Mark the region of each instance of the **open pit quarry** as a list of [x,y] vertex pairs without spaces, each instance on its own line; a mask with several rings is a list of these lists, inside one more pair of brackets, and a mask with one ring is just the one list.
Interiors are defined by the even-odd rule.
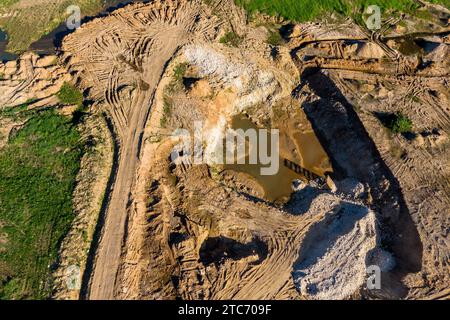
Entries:
[[[450,175],[449,28],[406,34],[394,26],[400,21],[390,20],[375,34],[351,22],[283,24],[283,42],[277,45],[267,43],[269,17],[260,16],[265,23],[250,22],[246,12],[228,0],[213,1],[159,0],[128,5],[89,21],[64,38],[57,56],[40,57],[29,52],[14,61],[0,64],[0,109],[32,101],[29,110],[58,105],[57,91],[68,81],[81,90],[94,118],[85,125],[94,137],[103,137],[103,148],[94,162],[84,159],[74,196],[77,218],[62,244],[53,293],[54,299],[282,299],[448,299],[450,295]],[[253,128],[279,129],[279,169],[275,176],[259,175],[260,165],[223,165],[215,161],[226,131]],[[177,162],[171,157],[179,142],[172,135],[179,128],[194,132],[196,121],[203,124],[201,165],[180,154]],[[383,115],[402,112],[414,122],[414,135],[391,134],[382,124]],[[75,260],[80,261],[83,273],[81,289],[73,291],[64,286],[64,268]],[[368,267],[377,266],[381,272],[381,288],[367,288]],[[226,45],[220,40],[230,29],[241,37],[238,46]],[[1,145],[20,123],[2,121]],[[89,243],[81,246],[77,230],[89,230]]]

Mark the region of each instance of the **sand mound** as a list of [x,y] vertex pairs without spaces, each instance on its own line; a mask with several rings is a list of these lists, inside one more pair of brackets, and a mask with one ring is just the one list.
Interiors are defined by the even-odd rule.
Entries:
[[322,220],[311,227],[302,244],[298,261],[294,266],[293,277],[297,288],[301,294],[311,299],[346,299],[359,289],[366,282],[366,258],[369,252],[377,246],[377,234],[375,214],[366,207],[351,203],[340,203],[324,220]]

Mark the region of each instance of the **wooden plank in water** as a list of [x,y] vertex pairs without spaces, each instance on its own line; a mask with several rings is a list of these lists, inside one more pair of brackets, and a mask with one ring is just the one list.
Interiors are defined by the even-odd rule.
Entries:
[[291,170],[303,176],[309,180],[315,180],[321,177],[310,171],[291,161],[287,159],[284,159],[284,165]]

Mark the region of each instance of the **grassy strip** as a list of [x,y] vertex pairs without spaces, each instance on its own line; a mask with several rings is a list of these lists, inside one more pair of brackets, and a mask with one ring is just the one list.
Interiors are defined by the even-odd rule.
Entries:
[[11,118],[16,120],[20,118],[27,113],[27,109],[29,105],[29,104],[33,102],[34,101],[30,100],[23,104],[17,106],[11,107],[7,106],[1,109],[0,112],[0,117]]
[[2,7],[6,7],[11,5],[19,1],[20,0],[0,0],[0,8]]
[[[389,12],[399,11],[413,14],[418,7],[417,1],[411,0],[319,0],[304,0],[300,1],[296,0],[234,0],[237,4],[242,6],[250,13],[261,12],[275,16],[281,16],[290,20],[301,22],[313,20],[324,14],[332,12],[336,12],[344,16],[352,17],[359,21],[366,8],[371,5],[377,5],[381,8],[382,13]],[[449,0],[431,0],[430,2],[443,4],[449,8]]]
[[43,299],[49,296],[51,287],[50,276],[51,267],[55,262],[60,241],[67,232],[73,219],[72,195],[83,149],[79,132],[69,119],[52,111],[44,111],[31,117],[24,127],[20,129],[4,148],[0,152],[0,233],[6,241],[0,244],[0,299]]

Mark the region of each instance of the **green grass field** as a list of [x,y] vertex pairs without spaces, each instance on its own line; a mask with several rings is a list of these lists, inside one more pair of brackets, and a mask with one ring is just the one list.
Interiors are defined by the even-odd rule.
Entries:
[[72,206],[72,195],[83,149],[79,132],[71,120],[52,111],[33,113],[24,127],[18,131],[0,152],[0,240],[0,278],[0,299],[43,299],[49,296],[51,288],[50,278],[51,266],[55,263],[60,242],[67,232],[74,217]]
[[0,7],[6,7],[11,5],[19,1],[20,0],[0,0]]
[[[301,22],[313,20],[326,13],[332,12],[336,12],[345,16],[350,16],[356,18],[362,14],[369,5],[377,5],[381,8],[382,12],[391,11],[399,11],[407,13],[413,13],[418,6],[414,0],[319,0],[235,0],[237,4],[243,6],[248,12],[253,13],[258,11],[272,15],[279,15],[290,20]],[[442,3],[448,7],[450,3],[449,0],[433,0],[429,2]]]
[[[60,25],[68,16],[66,9],[72,5],[76,5],[80,7],[82,16],[87,15],[94,15],[102,9],[102,0],[57,0],[51,3],[40,0],[29,1],[25,4],[20,3],[24,0],[0,0],[0,28],[8,34],[9,38],[7,49],[9,52],[20,53],[27,50],[31,44],[52,31]],[[21,8],[15,9],[17,4]]]

